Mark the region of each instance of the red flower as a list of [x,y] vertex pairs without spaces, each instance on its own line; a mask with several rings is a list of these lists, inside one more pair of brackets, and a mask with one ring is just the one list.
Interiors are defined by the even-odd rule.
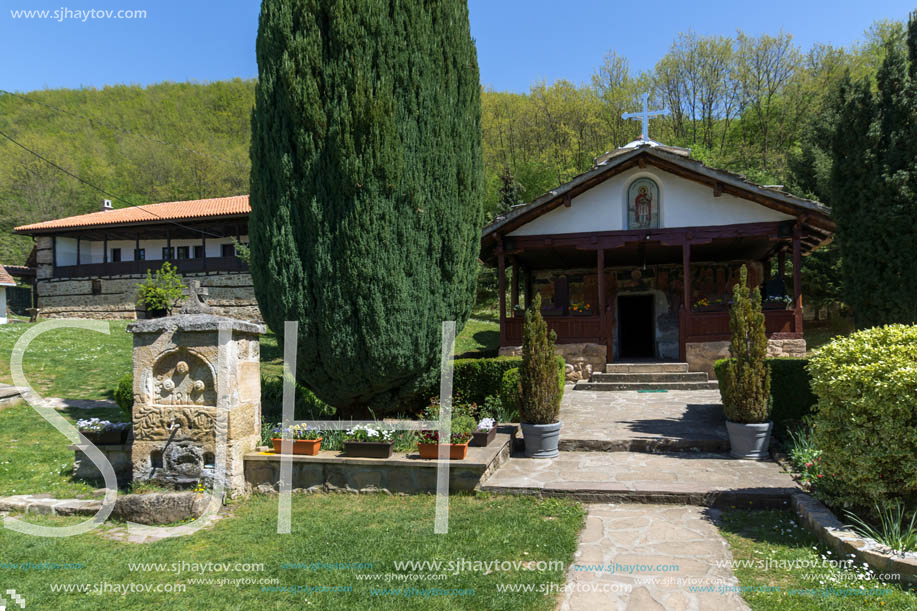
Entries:
[[806,462],[805,465],[805,467],[812,467],[813,465],[813,463],[811,462]]
[[824,477],[824,475],[822,474],[818,474],[817,476],[819,479]]

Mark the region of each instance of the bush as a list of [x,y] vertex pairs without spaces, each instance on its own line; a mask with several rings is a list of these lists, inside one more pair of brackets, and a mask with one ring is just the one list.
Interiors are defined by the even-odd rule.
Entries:
[[523,361],[520,371],[521,387],[520,412],[523,422],[531,424],[551,424],[557,422],[562,394],[562,386],[558,390],[556,366],[557,358],[554,351],[555,333],[549,330],[541,314],[541,297],[537,295],[530,309],[526,312],[523,333]]
[[[802,358],[771,358],[764,360],[771,377],[770,397],[771,405],[771,419],[775,424],[775,429],[781,430],[799,423],[812,413],[817,399],[811,389],[811,377],[807,369],[808,359]],[[716,360],[714,367],[717,379],[723,379],[729,359]]]
[[132,409],[134,401],[133,388],[133,377],[132,373],[126,373],[119,381],[114,392],[114,399],[118,406],[121,410],[127,422],[132,421]]
[[[316,420],[332,418],[336,412],[335,408],[321,401],[307,388],[295,383],[294,420]],[[281,423],[283,416],[282,398],[283,394],[283,376],[269,377],[261,377],[261,403],[263,419],[271,423]]]
[[770,386],[769,370],[764,365],[767,349],[767,341],[764,316],[761,310],[761,300],[758,288],[750,289],[747,285],[747,268],[743,265],[740,271],[740,279],[733,289],[734,302],[730,309],[730,330],[731,334],[730,357],[718,381],[727,420],[737,423],[762,423],[768,421]]
[[[468,359],[458,359],[454,361],[453,370],[453,395],[456,401],[483,404],[486,400],[487,396],[499,394],[503,377],[506,371],[520,367],[522,363],[521,357],[498,357],[494,358]],[[437,386],[430,396],[435,396],[439,394]]]
[[815,446],[822,452],[825,476],[817,489],[818,496],[834,506],[869,508],[871,502],[887,507],[900,499],[909,507],[917,506],[917,392],[917,326],[891,325],[864,330],[838,339],[818,350],[809,362],[813,390],[819,399],[813,418]]
[[166,261],[160,269],[156,271],[155,276],[148,269],[146,279],[138,285],[138,301],[144,305],[148,312],[153,311],[166,311],[169,315],[175,307],[184,298],[182,279],[175,266]]
[[[522,394],[522,388],[520,368],[514,368],[507,371],[504,374],[501,384],[499,398],[506,414],[515,414],[517,419],[519,418]],[[558,355],[556,356],[558,367],[558,386],[561,400],[563,396],[566,378],[565,371],[565,362],[562,356]]]

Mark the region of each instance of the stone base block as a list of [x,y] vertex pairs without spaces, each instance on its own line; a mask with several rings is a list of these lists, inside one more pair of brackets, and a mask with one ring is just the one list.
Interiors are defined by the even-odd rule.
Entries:
[[[555,352],[564,358],[566,365],[566,381],[573,383],[583,379],[588,380],[594,371],[600,372],[604,371],[607,355],[607,349],[605,345],[593,343],[567,343],[563,344],[555,344]],[[522,346],[504,346],[499,349],[498,356],[522,356]]]
[[[686,343],[686,359],[690,372],[706,372],[711,379],[715,379],[714,363],[719,359],[728,358],[730,341],[718,341],[714,342]],[[806,353],[806,343],[804,339],[768,339],[767,358],[791,357],[802,358]]]
[[[131,443],[121,445],[98,445],[97,448],[104,454],[111,464],[115,472],[119,485],[123,485],[130,481],[132,476],[131,457]],[[77,444],[68,447],[75,452],[73,475],[76,478],[91,480],[102,480],[103,476],[95,463],[91,461],[84,451],[85,445]]]

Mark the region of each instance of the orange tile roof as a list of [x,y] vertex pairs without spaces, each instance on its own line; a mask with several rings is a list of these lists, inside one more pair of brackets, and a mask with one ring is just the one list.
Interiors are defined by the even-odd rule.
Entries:
[[250,214],[249,195],[241,195],[229,197],[161,203],[113,209],[25,225],[14,228],[16,233],[37,233],[48,230],[56,230],[74,228],[155,222],[159,220],[168,221],[193,220],[203,218]]
[[16,283],[12,276],[6,270],[3,265],[0,265],[0,286],[15,286]]

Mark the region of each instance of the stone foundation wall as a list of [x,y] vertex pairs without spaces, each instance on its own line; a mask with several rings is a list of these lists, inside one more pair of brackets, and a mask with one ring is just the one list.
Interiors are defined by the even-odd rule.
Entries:
[[[555,352],[564,358],[566,365],[566,381],[574,383],[582,379],[588,380],[594,371],[604,372],[607,354],[607,349],[604,345],[592,343],[571,343],[569,344],[555,344]],[[522,356],[522,346],[507,346],[499,348],[499,356]]]
[[[696,372],[706,372],[711,378],[715,380],[714,364],[717,360],[729,357],[729,341],[715,341],[717,342],[686,343],[686,360],[689,366],[689,371]],[[768,339],[767,358],[789,357],[800,358],[805,357],[806,351],[806,343],[804,339]]]
[[[135,319],[143,317],[144,312],[137,302],[137,285],[145,279],[145,275],[125,275],[97,278],[64,279],[48,278],[37,280],[38,307],[42,318],[62,318],[73,317],[99,319]],[[246,272],[217,272],[206,274],[184,274],[185,281],[198,280],[207,293],[204,299],[214,309],[216,314],[238,319],[261,321],[261,315],[254,293],[251,275]],[[99,283],[101,291],[93,295],[93,280]]]

